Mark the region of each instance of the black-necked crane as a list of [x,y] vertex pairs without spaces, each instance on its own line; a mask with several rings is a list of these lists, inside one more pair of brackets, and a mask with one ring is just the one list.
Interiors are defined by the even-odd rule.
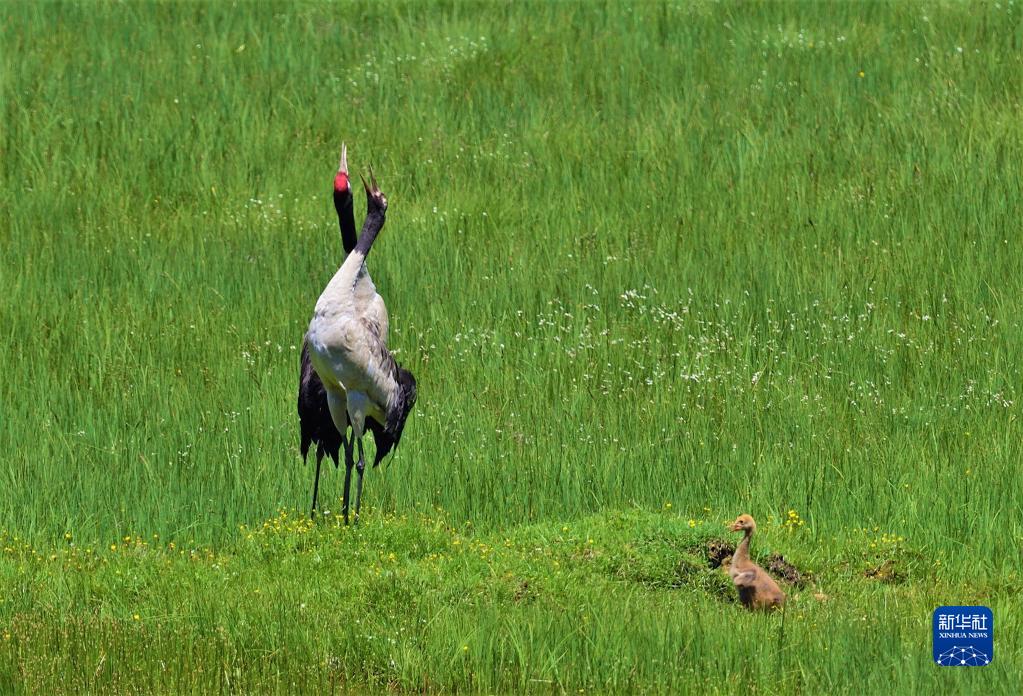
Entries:
[[306,336],[310,362],[324,389],[331,418],[338,432],[345,433],[350,424],[352,431],[352,438],[346,441],[346,471],[343,502],[345,518],[347,523],[351,476],[351,449],[353,440],[358,449],[355,520],[359,517],[365,460],[362,438],[366,429],[372,430],[377,445],[374,467],[393,448],[398,445],[408,416],[416,401],[416,382],[412,374],[397,363],[388,349],[386,308],[366,269],[366,258],[377,236],[385,224],[387,201],[370,170],[371,186],[362,179],[367,195],[367,215],[355,245],[318,299]]
[[[300,379],[297,405],[300,424],[300,449],[305,462],[311,444],[316,444],[316,468],[311,509],[311,516],[315,516],[317,508],[318,488],[323,457],[328,455],[338,467],[341,446],[345,446],[346,464],[346,494],[342,504],[346,522],[348,518],[348,505],[347,492],[350,486],[351,469],[354,465],[351,439],[346,432],[339,432],[330,414],[326,391],[322,382],[312,366],[307,341],[304,336],[300,361]],[[348,171],[346,148],[343,143],[339,166],[333,182],[333,200],[339,223],[343,249],[346,256],[354,249],[357,241],[352,195]],[[388,453],[393,445],[384,434],[383,428],[374,422],[369,422],[369,428],[373,434],[377,447],[376,464]],[[388,318],[382,298],[373,304],[374,320],[381,326],[386,341]]]

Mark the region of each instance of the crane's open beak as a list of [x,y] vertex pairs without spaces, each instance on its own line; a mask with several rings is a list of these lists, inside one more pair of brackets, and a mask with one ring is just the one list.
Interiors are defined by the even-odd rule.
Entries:
[[738,521],[731,523],[729,526],[729,530],[734,532],[737,531],[742,531],[742,527],[740,523]]
[[338,192],[348,191],[350,187],[348,174],[347,151],[346,145],[343,142],[338,170],[334,180],[334,190]]
[[371,165],[368,167],[370,178],[369,184],[360,172],[360,177],[362,180],[365,190],[368,195],[373,195],[380,192]]

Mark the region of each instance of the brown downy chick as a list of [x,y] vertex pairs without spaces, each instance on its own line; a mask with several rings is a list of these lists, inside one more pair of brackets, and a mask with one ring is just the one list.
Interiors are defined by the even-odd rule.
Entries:
[[768,609],[780,607],[784,604],[786,596],[773,579],[761,568],[750,560],[749,549],[752,534],[756,529],[755,521],[749,514],[742,514],[728,527],[732,531],[744,531],[744,536],[731,560],[728,573],[737,589],[741,603],[748,609]]

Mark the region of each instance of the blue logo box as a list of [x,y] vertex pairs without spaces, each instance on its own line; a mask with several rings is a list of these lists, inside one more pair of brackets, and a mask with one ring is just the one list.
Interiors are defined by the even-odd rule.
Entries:
[[932,617],[933,637],[933,659],[939,666],[983,666],[989,664],[993,658],[993,615],[990,608],[982,606],[943,606],[935,609]]

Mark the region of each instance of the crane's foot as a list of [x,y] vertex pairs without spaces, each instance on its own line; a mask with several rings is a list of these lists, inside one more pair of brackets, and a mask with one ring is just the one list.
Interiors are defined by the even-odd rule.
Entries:
[[365,468],[364,461],[360,459],[360,460],[356,466],[357,474],[354,521],[357,526],[360,518],[361,496],[364,470]]
[[350,494],[352,469],[354,465],[353,446],[349,439],[344,439],[345,458],[346,468],[343,490],[342,512],[345,526],[349,525]]
[[359,459],[355,466],[357,473],[357,478],[355,500],[355,524],[357,525],[359,521],[359,516],[361,504],[361,496],[365,466],[365,461],[361,437],[357,440]]
[[317,460],[313,494],[310,516],[311,519],[315,519],[317,506],[318,492],[318,486],[319,482],[322,459],[318,457]]

